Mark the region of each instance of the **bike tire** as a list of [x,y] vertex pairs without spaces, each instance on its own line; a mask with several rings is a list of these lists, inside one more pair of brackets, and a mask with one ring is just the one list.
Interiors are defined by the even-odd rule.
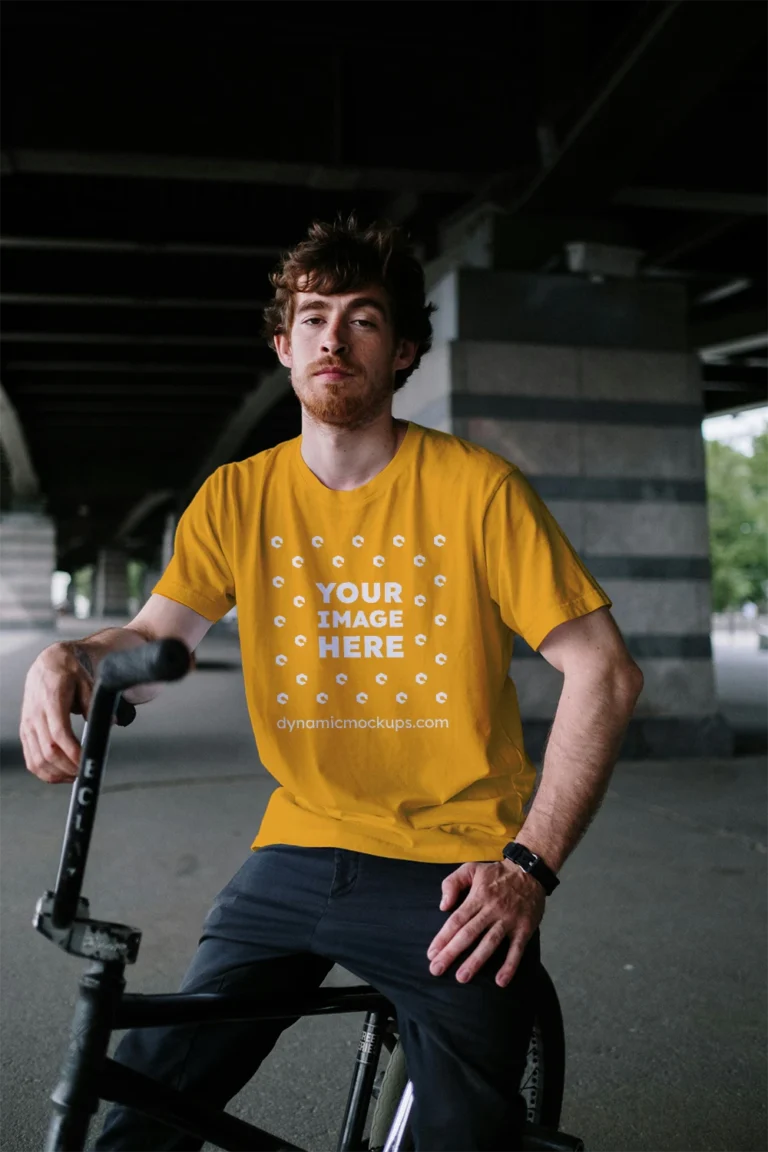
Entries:
[[554,984],[545,969],[541,966],[537,994],[537,1007],[526,1059],[526,1065],[518,1090],[526,1100],[526,1123],[557,1130],[560,1121],[564,1088],[565,1070],[565,1039],[562,1013]]
[[[379,1152],[383,1149],[400,1101],[408,1081],[404,1052],[401,1041],[398,1039],[387,1064],[381,1084],[372,1119],[368,1146],[369,1152]],[[410,1123],[406,1129],[401,1147],[402,1152],[414,1152],[414,1143]]]
[[[525,1069],[517,1090],[526,1100],[526,1123],[557,1130],[560,1120],[564,1087],[565,1061],[565,1044],[563,1020],[558,998],[552,980],[542,966],[540,971],[536,1013],[528,1050]],[[399,1103],[408,1081],[408,1074],[402,1045],[399,1038],[384,1073],[372,1119],[368,1144],[369,1152],[382,1152]],[[414,1142],[409,1124],[401,1147],[404,1152],[413,1152]]]

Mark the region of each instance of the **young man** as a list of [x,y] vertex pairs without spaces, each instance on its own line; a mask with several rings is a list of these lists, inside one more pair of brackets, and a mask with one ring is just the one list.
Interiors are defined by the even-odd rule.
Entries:
[[[274,274],[275,299],[266,312],[267,332],[302,404],[302,436],[213,473],[180,520],[173,559],[146,606],[127,627],[47,649],[29,670],[21,734],[29,769],[47,781],[70,780],[80,753],[69,723],[70,710],[87,707],[93,670],[107,651],[177,635],[195,648],[209,627],[237,603],[247,700],[262,762],[279,781],[245,864],[215,900],[183,987],[186,991],[316,988],[337,961],[393,1001],[415,1097],[412,1121],[418,1150],[517,1148],[521,1111],[517,1090],[532,1024],[539,924],[557,874],[598,808],[643,680],[610,615],[609,602],[515,466],[472,443],[392,418],[392,397],[431,346],[431,327],[422,270],[397,228],[361,229],[352,221],[316,225]],[[284,1022],[139,1030],[124,1037],[117,1058],[221,1107],[251,1078],[276,1041]],[[547,749],[540,788],[525,818],[536,774],[524,751],[514,684],[507,676],[516,633],[564,674],[564,686]],[[96,1147],[102,1149],[199,1149],[195,1141],[120,1107],[112,1111]],[[134,702],[149,700],[155,688],[129,693]]]

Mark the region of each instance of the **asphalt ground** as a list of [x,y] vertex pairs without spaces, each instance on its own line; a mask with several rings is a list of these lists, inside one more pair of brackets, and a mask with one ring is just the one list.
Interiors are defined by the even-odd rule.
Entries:
[[[749,734],[745,754],[729,760],[621,762],[595,823],[562,872],[562,884],[549,902],[542,930],[543,959],[558,988],[566,1025],[568,1060],[562,1127],[581,1136],[590,1150],[749,1150],[766,1148],[766,768],[764,750],[768,653],[716,647],[718,683],[724,707]],[[84,887],[94,916],[138,926],[144,932],[138,962],[128,973],[128,989],[139,992],[175,991],[198,939],[200,925],[212,899],[247,855],[273,784],[258,760],[246,713],[236,639],[219,634],[202,642],[198,671],[140,710],[135,725],[114,735]],[[25,771],[17,731],[23,679],[32,660],[51,636],[0,633],[0,906],[0,1149],[4,1152],[38,1152],[43,1148],[51,1092],[58,1074],[83,961],[65,955],[32,930],[35,901],[54,881],[71,788],[45,785]],[[285,1032],[261,1070],[231,1105],[231,1111],[314,1152],[334,1149],[350,1081],[363,1014],[302,1020]],[[354,976],[335,967],[326,984],[360,983]],[[76,623],[80,635],[94,627]]]

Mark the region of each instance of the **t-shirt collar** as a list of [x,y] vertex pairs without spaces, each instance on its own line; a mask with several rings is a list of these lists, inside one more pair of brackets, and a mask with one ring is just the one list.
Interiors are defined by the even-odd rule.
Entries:
[[297,437],[292,443],[292,467],[297,480],[314,498],[339,507],[353,507],[367,502],[389,491],[396,480],[408,467],[414,456],[421,428],[408,420],[405,435],[396,453],[383,469],[362,486],[348,490],[337,490],[328,488],[314,474],[305,462],[301,453],[302,436]]

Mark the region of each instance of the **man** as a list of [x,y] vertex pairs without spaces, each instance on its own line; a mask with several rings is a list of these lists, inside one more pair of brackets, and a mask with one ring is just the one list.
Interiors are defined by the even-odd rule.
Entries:
[[[532,1023],[540,922],[547,893],[600,803],[643,680],[609,613],[610,603],[515,466],[474,444],[392,418],[392,397],[431,346],[431,326],[422,270],[397,228],[360,229],[354,220],[314,226],[272,277],[276,297],[266,312],[266,331],[302,405],[302,436],[214,472],[179,521],[174,557],[146,605],[129,625],[45,650],[29,671],[20,729],[29,770],[52,782],[71,780],[80,755],[68,714],[87,707],[94,671],[106,652],[176,635],[194,649],[212,623],[237,603],[247,699],[261,759],[281,785],[272,795],[249,858],[215,901],[182,988],[187,991],[315,988],[338,962],[393,1001],[414,1092],[413,1129],[418,1150],[518,1148],[521,1111],[517,1091]],[[247,1082],[276,1042],[284,1022],[137,1030],[124,1038],[116,1058],[221,1107]],[[507,674],[517,633],[565,676],[538,792],[527,814],[536,772],[525,754],[514,685]],[[101,1149],[198,1149],[200,1143],[119,1107],[111,1112],[97,1146]],[[139,704],[157,692],[153,686],[127,695]]]

